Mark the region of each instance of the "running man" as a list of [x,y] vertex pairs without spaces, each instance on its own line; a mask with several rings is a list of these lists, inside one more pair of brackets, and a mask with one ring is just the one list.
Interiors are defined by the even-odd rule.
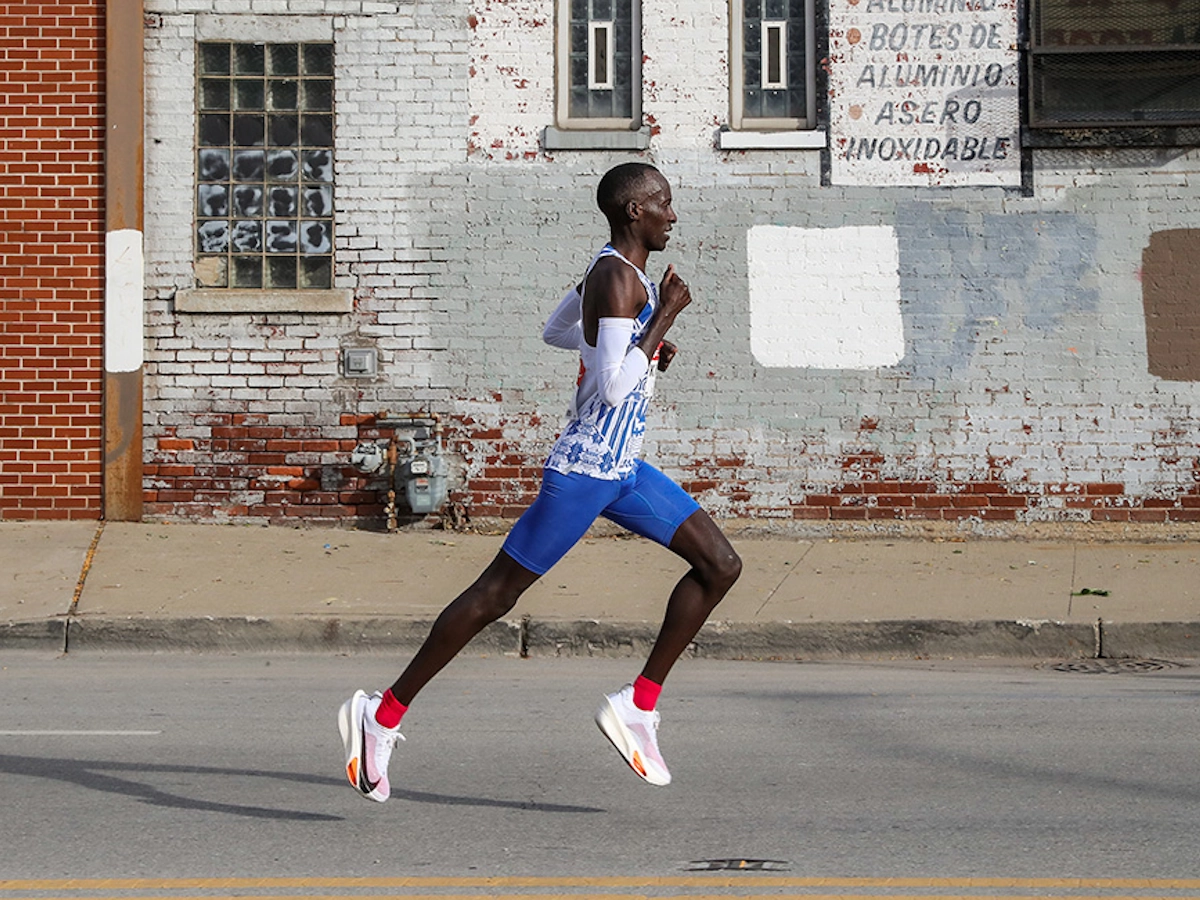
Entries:
[[741,573],[741,560],[714,522],[684,490],[640,457],[647,408],[657,371],[665,371],[676,349],[663,338],[692,299],[687,285],[670,265],[659,288],[644,273],[650,252],[664,250],[676,219],[669,183],[654,166],[630,162],[611,169],[600,181],[596,200],[610,227],[611,241],[596,255],[579,285],[569,292],[545,326],[546,343],[581,353],[581,374],[566,426],[550,452],[538,497],[514,526],[498,554],[476,581],[442,611],[425,642],[389,690],[369,696],[360,689],[340,708],[339,727],[345,747],[347,778],[360,795],[383,803],[389,796],[387,769],[401,721],[419,691],[485,627],[509,612],[523,593],[573,547],[600,515],[673,551],[692,566],[671,592],[657,639],[638,678],[605,699],[595,717],[599,727],[629,765],[645,782],[666,786],[671,777],[657,746],[658,698],[668,672]]

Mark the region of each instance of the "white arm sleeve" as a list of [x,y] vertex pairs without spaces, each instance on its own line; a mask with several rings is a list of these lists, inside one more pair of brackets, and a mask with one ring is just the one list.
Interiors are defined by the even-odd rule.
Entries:
[[609,406],[616,406],[634,389],[648,371],[649,359],[639,347],[630,347],[635,322],[632,318],[605,317],[600,319],[596,351],[596,360],[599,379],[599,394],[602,402]]
[[572,288],[565,296],[544,326],[543,339],[548,345],[569,350],[578,350],[582,339],[582,321],[581,298],[576,288]]

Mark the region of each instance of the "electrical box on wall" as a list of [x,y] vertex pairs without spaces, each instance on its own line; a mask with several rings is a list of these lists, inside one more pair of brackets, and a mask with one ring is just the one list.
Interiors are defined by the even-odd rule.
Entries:
[[346,348],[343,352],[343,369],[345,377],[372,377],[376,375],[378,370],[378,354],[374,348]]

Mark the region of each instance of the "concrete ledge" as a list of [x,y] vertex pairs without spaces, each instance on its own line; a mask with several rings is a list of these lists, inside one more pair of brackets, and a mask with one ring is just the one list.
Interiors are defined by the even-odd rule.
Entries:
[[546,151],[565,150],[646,150],[650,144],[650,129],[645,126],[637,130],[606,130],[592,129],[564,130],[548,125],[543,131],[543,146]]
[[[433,621],[392,618],[345,619],[292,617],[271,619],[254,617],[228,618],[199,617],[186,619],[116,618],[78,618],[70,621],[67,647],[71,652],[94,650],[197,652],[326,652],[415,651],[428,634]],[[498,621],[487,628],[469,644],[468,652],[520,655],[519,625]]]
[[234,290],[191,289],[177,291],[174,302],[175,312],[194,314],[234,314],[279,313],[316,314],[345,314],[353,311],[353,292],[345,289],[280,291],[268,290]]
[[[816,659],[1068,659],[1109,658],[1200,659],[1200,622],[1103,624],[1098,635],[1096,624],[1080,623],[992,621],[956,621],[929,619],[907,621],[770,623],[711,622],[703,627],[686,655],[697,658],[739,660]],[[396,617],[361,617],[347,618],[290,616],[274,618],[248,617],[137,618],[95,617],[57,618],[0,625],[0,649],[44,649],[58,651],[252,652],[414,652],[427,636],[433,620]],[[548,658],[644,658],[656,639],[659,622],[542,621],[526,619],[494,622],[469,645],[468,653]]]
[[0,649],[21,650],[47,650],[60,652],[64,649],[67,624],[65,618],[0,623]]
[[1200,658],[1200,622],[1177,622],[1173,623],[1105,623],[1101,626],[1102,634],[1102,653],[1105,658],[1141,658],[1184,659]]
[[[1095,654],[1095,628],[1087,624],[994,622],[921,621],[846,623],[708,623],[697,636],[688,655],[699,658],[739,660],[754,659],[844,659],[986,657],[1036,659],[1085,658]],[[658,623],[532,622],[527,625],[525,644],[528,656],[579,656],[624,657],[645,655],[653,644]]]

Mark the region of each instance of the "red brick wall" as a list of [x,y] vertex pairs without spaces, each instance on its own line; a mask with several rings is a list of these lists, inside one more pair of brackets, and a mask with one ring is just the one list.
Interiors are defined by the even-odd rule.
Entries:
[[103,152],[104,3],[7,2],[0,9],[0,237],[0,519],[94,518],[100,515],[102,459],[102,322],[104,265]]

